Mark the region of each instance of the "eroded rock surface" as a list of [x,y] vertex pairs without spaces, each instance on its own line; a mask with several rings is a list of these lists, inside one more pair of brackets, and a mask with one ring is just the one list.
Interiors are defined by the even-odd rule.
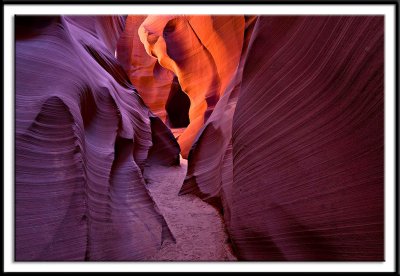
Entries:
[[178,136],[178,142],[181,148],[182,157],[186,158],[194,140],[198,132],[210,115],[219,99],[225,92],[237,69],[242,50],[245,21],[244,16],[168,16],[150,15],[146,17],[133,15],[127,17],[127,27],[122,36],[119,44],[122,49],[118,51],[118,56],[124,65],[132,82],[136,85],[145,102],[164,122],[168,122],[166,107],[168,96],[171,92],[174,77],[175,75],[183,92],[187,94],[190,105],[188,113],[189,124],[183,127],[188,127]]
[[146,189],[142,173],[145,165],[160,164],[170,166],[179,164],[179,147],[170,131],[145,105],[131,84],[124,71],[114,56],[117,39],[122,31],[124,22],[122,17],[18,17],[16,21],[16,236],[16,260],[141,260],[153,255],[160,247],[163,240],[171,238],[164,218],[160,215]]
[[[247,260],[383,260],[383,17],[311,17],[275,16],[258,18],[253,29],[242,75],[237,75],[241,82],[236,102],[223,97],[217,105],[210,120],[202,130],[189,156],[188,175],[180,194],[193,193],[221,209],[238,259]],[[217,114],[225,114],[215,121],[211,118]]]

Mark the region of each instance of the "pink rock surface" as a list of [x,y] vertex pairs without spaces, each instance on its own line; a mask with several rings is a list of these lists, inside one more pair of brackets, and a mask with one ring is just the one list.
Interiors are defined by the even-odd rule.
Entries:
[[[243,71],[241,84],[236,106],[233,101],[221,99],[190,153],[187,179],[180,193],[195,193],[206,201],[215,203],[223,210],[226,225],[238,259],[245,260],[368,260],[383,261],[383,35],[383,17],[374,16],[366,17],[293,17],[276,16],[258,18],[253,30]],[[213,116],[229,121],[220,124],[212,120]],[[235,115],[226,118],[233,110]]]
[[154,164],[172,166],[179,164],[179,147],[172,134],[159,118],[149,111],[131,84],[124,71],[114,56],[116,44],[123,25],[123,17],[21,17],[17,16],[16,21],[16,222],[16,260],[142,260],[152,255],[161,247],[162,241],[171,237],[164,219],[158,212],[146,188],[142,173],[145,165],[150,166]]

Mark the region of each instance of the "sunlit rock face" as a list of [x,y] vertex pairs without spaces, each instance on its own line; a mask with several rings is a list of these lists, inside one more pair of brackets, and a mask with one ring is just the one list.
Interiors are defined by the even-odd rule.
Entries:
[[166,105],[174,76],[173,72],[161,66],[155,57],[148,55],[139,37],[138,30],[140,26],[146,18],[148,16],[136,16],[127,16],[124,30],[119,39],[117,49],[117,57],[128,75],[130,80],[140,94],[146,105],[164,122],[167,120]]
[[171,166],[178,163],[179,147],[172,134],[159,118],[149,111],[135,90],[125,72],[114,56],[118,39],[124,27],[124,19],[120,17],[16,17],[16,187],[16,260],[142,260],[155,253],[163,240],[170,237],[168,227],[147,192],[142,174],[145,165],[159,164]]
[[204,200],[224,212],[225,220],[229,224],[230,208],[225,199],[228,195],[232,186],[232,143],[231,139],[232,133],[232,120],[240,90],[244,63],[248,52],[248,46],[257,17],[253,16],[249,16],[245,18],[245,26],[243,44],[240,62],[234,77],[228,87],[228,88],[217,104],[213,112],[199,133],[190,151],[188,161],[188,172],[180,193],[181,194],[193,193],[199,196]]
[[230,93],[221,98],[209,120],[201,131],[189,155],[188,175],[180,193],[193,193],[218,207],[223,212],[226,225],[238,259],[246,260],[383,260],[383,34],[383,17],[293,17],[275,16],[258,18],[252,30],[248,48],[244,63],[243,74],[238,70],[235,83],[231,85]]
[[[165,122],[174,128],[174,122],[170,120],[172,114],[168,114],[166,105],[168,97],[171,93],[171,85],[175,76],[180,88],[184,94],[180,97],[185,102],[189,101],[188,124],[182,127],[188,127],[179,135],[178,140],[182,155],[185,159],[198,132],[210,115],[220,97],[224,94],[233,78],[238,66],[243,44],[243,37],[245,25],[244,16],[161,16],[151,15],[146,17],[142,16],[128,16],[126,28],[119,43],[123,49],[118,51],[118,57],[124,65],[133,84],[136,85],[146,104]],[[184,102],[183,106],[188,106]],[[184,99],[185,95],[189,96]],[[178,128],[182,128],[181,124]]]

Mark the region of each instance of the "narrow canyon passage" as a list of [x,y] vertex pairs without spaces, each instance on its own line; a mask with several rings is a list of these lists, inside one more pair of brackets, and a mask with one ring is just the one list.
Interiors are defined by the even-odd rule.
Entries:
[[187,160],[181,158],[180,166],[170,167],[155,165],[145,168],[144,174],[150,194],[158,207],[160,212],[164,217],[176,241],[175,243],[170,240],[164,241],[161,250],[148,259],[155,261],[161,260],[182,261],[221,261],[236,260],[236,258],[232,253],[224,227],[223,219],[215,208],[194,195],[178,195],[187,171]]
[[384,19],[378,16],[349,16],[157,15],[61,16],[50,17],[16,16],[15,44],[15,261],[368,261],[384,261]]

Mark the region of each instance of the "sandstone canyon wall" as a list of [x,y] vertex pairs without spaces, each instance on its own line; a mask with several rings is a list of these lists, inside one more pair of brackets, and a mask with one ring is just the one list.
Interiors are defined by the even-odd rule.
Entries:
[[16,180],[16,247],[15,252],[16,260],[139,260],[147,258],[156,252],[164,239],[172,237],[166,224],[145,187],[145,182],[142,175],[144,167],[154,164],[171,166],[179,164],[179,147],[168,128],[145,105],[114,56],[118,38],[124,27],[124,18],[115,16],[77,17],[16,17]]
[[[244,16],[160,16],[156,15],[142,16],[130,15],[127,19],[127,25],[119,43],[118,58],[124,66],[132,82],[138,89],[145,102],[155,114],[158,114],[163,121],[169,123],[166,108],[167,100],[171,92],[174,76],[176,78],[182,90],[188,97],[190,104],[188,112],[189,122],[186,129],[178,136],[182,157],[187,158],[189,151],[200,129],[208,118],[220,98],[225,92],[237,69],[242,48],[245,23]],[[180,104],[184,109],[184,98]]]
[[383,34],[383,17],[306,17],[262,16],[257,19],[252,32],[242,74],[238,71],[233,89],[217,105],[210,119],[202,129],[189,154],[188,174],[180,194],[193,193],[213,204],[223,212],[225,223],[238,258],[245,260],[383,260]]

